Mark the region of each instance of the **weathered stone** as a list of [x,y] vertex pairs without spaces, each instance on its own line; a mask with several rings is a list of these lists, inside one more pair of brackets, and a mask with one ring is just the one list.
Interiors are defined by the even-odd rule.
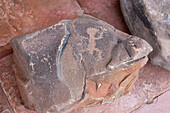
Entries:
[[59,112],[71,109],[76,109],[80,107],[98,105],[110,102],[119,97],[133,90],[133,86],[138,76],[139,69],[145,65],[147,61],[147,56],[152,50],[151,46],[147,42],[142,39],[128,35],[122,32],[117,30],[108,24],[102,21],[87,15],[82,16],[72,20],[65,20],[39,31],[13,38],[11,42],[14,52],[14,61],[15,63],[14,68],[18,84],[21,94],[26,106],[39,112]]
[[[11,38],[25,33],[29,33],[46,27],[56,23],[63,19],[71,19],[76,17],[79,15],[83,14],[83,12],[79,6],[76,0],[52,0],[48,1],[36,0],[0,0],[0,58],[9,54],[12,50],[12,48],[6,47],[5,46],[10,43],[9,42]],[[5,49],[8,48],[8,51]]]
[[153,52],[149,55],[151,60],[152,64],[161,66],[162,67],[168,70],[170,70],[170,38],[170,21],[169,16],[170,12],[170,1],[168,0],[121,0],[121,8],[124,15],[125,20],[130,30],[133,35],[138,36],[144,39],[149,43],[150,43],[153,48]]
[[77,1],[81,7],[84,11],[85,14],[87,14],[91,15],[108,23],[113,26],[117,29],[124,32],[129,33],[130,33],[126,24],[123,17],[120,6],[120,0],[99,0],[101,1],[97,0],[77,0]]

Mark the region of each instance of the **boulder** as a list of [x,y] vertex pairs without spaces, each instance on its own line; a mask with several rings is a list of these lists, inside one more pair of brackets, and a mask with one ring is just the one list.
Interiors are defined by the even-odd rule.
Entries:
[[16,37],[11,40],[11,44],[14,50],[14,65],[13,65],[17,81],[24,104],[31,109],[41,113],[48,112],[59,112],[71,110],[83,107],[88,107],[108,103],[119,97],[128,93],[132,92],[134,84],[138,77],[138,70],[145,65],[147,61],[147,55],[152,51],[152,47],[144,40],[137,37],[126,34],[114,28],[110,25],[93,17],[87,15],[83,15],[75,19],[69,20],[64,20],[51,26],[35,32]]
[[121,0],[121,8],[126,22],[130,30],[133,35],[138,36],[144,39],[149,43],[150,43],[153,48],[153,52],[151,52],[149,56],[151,60],[152,64],[160,66],[170,71],[170,24],[169,14],[170,14],[169,9],[170,11],[170,1],[168,0]]

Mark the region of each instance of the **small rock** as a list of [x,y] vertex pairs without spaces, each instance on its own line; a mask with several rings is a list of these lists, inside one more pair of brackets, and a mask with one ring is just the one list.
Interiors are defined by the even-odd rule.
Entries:
[[152,0],[121,0],[121,8],[126,22],[130,30],[133,35],[138,36],[144,39],[149,43],[150,43],[153,48],[153,52],[151,52],[149,56],[151,60],[152,64],[160,66],[170,71],[170,24],[170,20],[169,16],[170,12],[170,1],[168,0],[156,0],[158,1]]
[[145,41],[137,37],[134,37],[117,30],[110,25],[93,17],[86,15],[84,15],[72,20],[63,20],[56,24],[36,32],[19,36],[12,39],[11,43],[14,50],[14,69],[21,94],[21,96],[24,101],[25,105],[32,109],[34,109],[38,112],[59,112],[69,110],[71,111],[80,107],[88,107],[111,102],[115,99],[130,92],[132,92],[134,84],[138,77],[138,70],[145,65],[147,61],[147,55],[152,51],[152,47]]

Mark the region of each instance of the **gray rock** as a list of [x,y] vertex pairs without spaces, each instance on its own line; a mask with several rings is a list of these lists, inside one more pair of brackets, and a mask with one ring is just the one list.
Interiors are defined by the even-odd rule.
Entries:
[[[137,78],[139,69],[145,65],[147,61],[147,55],[152,51],[152,47],[147,42],[142,39],[135,37],[129,35],[115,29],[107,23],[87,15],[82,16],[72,20],[64,20],[56,24],[41,30],[29,34],[25,34],[14,38],[10,41],[14,50],[14,66],[15,73],[22,98],[26,106],[41,113],[48,112],[58,112],[65,111],[72,108],[76,108],[80,106],[96,105],[109,102],[112,98],[113,101],[113,96],[118,97],[129,92],[133,89],[133,85]],[[108,86],[108,89],[104,88],[106,90],[98,91],[104,86]],[[97,85],[90,85],[95,84]]]
[[152,64],[161,66],[162,67],[170,71],[170,16],[169,18],[170,12],[170,1],[168,0],[120,0],[121,2],[121,8],[126,22],[130,30],[133,35],[138,36],[144,39],[149,43],[150,43],[153,48],[153,52],[151,52],[149,56],[151,60]]

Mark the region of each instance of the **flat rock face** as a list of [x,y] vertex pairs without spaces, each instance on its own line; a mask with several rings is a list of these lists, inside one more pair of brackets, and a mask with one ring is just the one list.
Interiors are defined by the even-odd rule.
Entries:
[[147,61],[147,56],[152,50],[151,46],[145,41],[139,38],[128,35],[115,29],[107,23],[87,15],[82,16],[72,20],[65,20],[39,31],[13,38],[11,42],[14,52],[14,60],[15,64],[13,65],[21,94],[26,106],[39,112],[58,112],[65,111],[69,109],[76,109],[80,107],[99,105],[110,102],[119,97],[133,90],[133,86],[138,76],[139,69],[145,65]]
[[168,70],[170,70],[170,38],[170,20],[169,16],[170,12],[170,1],[168,0],[121,0],[121,8],[124,15],[125,20],[130,30],[133,35],[138,36],[144,39],[149,43],[150,43],[153,48],[153,52],[149,55],[152,63],[156,65],[158,65]]

